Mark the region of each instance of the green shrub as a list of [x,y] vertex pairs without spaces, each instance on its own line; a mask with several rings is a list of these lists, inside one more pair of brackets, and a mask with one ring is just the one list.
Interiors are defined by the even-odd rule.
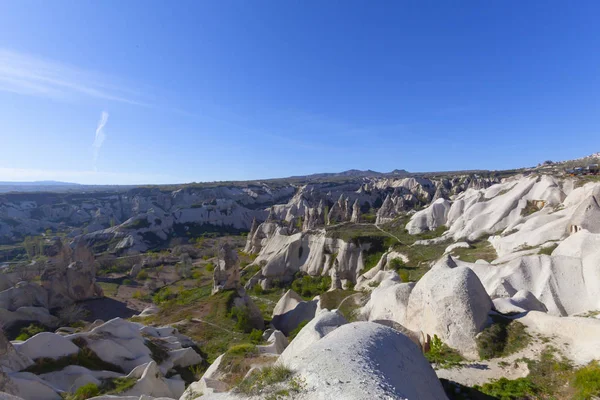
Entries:
[[100,395],[100,389],[96,384],[92,383],[88,383],[78,388],[75,393],[66,395],[65,400],[85,400],[90,398],[95,397]]
[[435,363],[438,367],[443,368],[449,368],[460,365],[460,364],[464,359],[457,351],[451,348],[444,343],[443,344],[442,340],[435,334],[431,341],[430,346],[430,350],[424,355],[430,363]]
[[294,339],[297,335],[306,325],[309,321],[310,320],[304,320],[294,329],[289,333],[288,337],[290,341]]
[[235,323],[234,328],[241,332],[250,333],[253,329],[252,321],[251,320],[251,316],[249,308],[245,306],[241,307],[235,306],[237,307],[233,307],[229,313],[229,317],[235,319]]
[[528,378],[519,378],[514,380],[510,380],[506,378],[500,378],[500,379],[492,381],[481,386],[477,385],[473,388],[496,399],[501,400],[511,400],[528,399],[537,394],[539,391],[535,384]]
[[505,318],[495,316],[493,324],[483,330],[476,340],[480,358],[484,360],[499,357],[503,357],[516,352],[527,346],[531,338],[527,333],[525,327],[522,323]]
[[590,399],[600,395],[600,365],[598,361],[594,360],[586,366],[581,368],[575,372],[573,383],[573,387],[577,390],[575,397],[578,400]]
[[213,272],[215,268],[215,265],[214,264],[209,262],[209,263],[206,264],[206,271],[211,272]]
[[263,342],[263,331],[255,329],[252,329],[249,336],[250,341],[255,344],[259,344]]
[[128,286],[133,284],[133,281],[130,279],[124,279],[123,282],[124,285],[128,285]]
[[245,356],[255,354],[257,353],[257,350],[256,345],[252,344],[244,343],[232,346],[227,350],[226,354],[232,356]]
[[48,331],[49,330],[41,325],[34,323],[32,323],[26,327],[22,328],[15,340],[19,340],[24,341],[34,336],[39,333]]
[[136,275],[136,279],[139,280],[144,280],[148,279],[148,275],[147,271],[143,270],[142,270]]
[[82,341],[75,343],[75,339],[73,342],[81,349],[78,353],[56,359],[48,358],[42,358],[34,359],[35,363],[23,371],[26,372],[31,372],[38,375],[40,374],[58,371],[70,365],[77,365],[82,366],[91,370],[107,370],[122,373],[123,371],[121,367],[110,363],[100,359],[96,353],[87,347],[82,338]]
[[331,277],[327,276],[312,276],[308,275],[298,274],[298,277],[292,282],[291,287],[296,293],[305,298],[311,298],[322,293],[326,292],[331,286]]

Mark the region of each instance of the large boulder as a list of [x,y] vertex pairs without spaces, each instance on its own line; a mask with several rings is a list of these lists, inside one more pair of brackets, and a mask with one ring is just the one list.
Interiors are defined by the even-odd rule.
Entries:
[[131,388],[120,394],[123,396],[141,396],[143,395],[155,397],[160,397],[179,398],[183,393],[185,389],[185,382],[180,379],[168,379],[163,376],[156,362],[152,361],[148,363],[140,365],[130,372],[127,377],[137,379],[136,384]]
[[23,355],[17,352],[14,347],[11,343],[6,337],[0,328],[0,370],[13,371],[19,371],[28,367],[34,363],[30,358]]
[[362,319],[370,321],[377,320],[390,320],[405,325],[406,313],[410,295],[416,283],[400,283],[393,280],[385,280],[380,285],[372,291],[369,301],[360,310],[360,314]]
[[283,332],[286,336],[304,321],[310,321],[315,315],[318,301],[313,300],[309,301],[304,301],[297,293],[290,289],[280,298],[273,311],[271,324],[277,329]]
[[329,311],[325,310],[320,313],[304,327],[300,331],[294,339],[289,344],[278,359],[278,363],[285,364],[290,360],[303,352],[307,348],[319,340],[339,327],[347,323],[347,321],[338,311]]
[[0,307],[0,319],[4,328],[7,329],[17,324],[28,323],[35,322],[45,326],[54,328],[58,326],[59,322],[59,319],[49,313],[48,309],[41,307],[21,307],[13,311],[9,311]]
[[468,357],[477,357],[477,351],[475,337],[486,325],[488,318],[488,314],[492,307],[492,302],[475,273],[467,267],[459,267],[450,256],[446,256],[436,263],[421,279],[415,286],[410,295],[406,312],[406,327],[414,331],[421,331],[432,336],[436,335],[449,346],[456,349]]
[[48,294],[43,288],[35,283],[25,282],[23,281],[8,289],[0,292],[0,309],[5,309],[9,311],[16,311],[18,308],[31,306],[48,308]]
[[318,398],[342,398],[346,400],[383,399],[418,399],[426,400],[447,399],[439,380],[428,362],[422,354],[421,349],[407,337],[389,327],[369,322],[356,322],[341,326],[321,339],[313,343],[294,356],[285,359],[285,365],[296,372],[304,383],[305,394],[298,395],[298,399],[313,399],[318,392]]
[[49,358],[56,359],[78,353],[80,349],[70,340],[60,335],[49,332],[41,332],[21,343],[14,344],[15,349],[21,354],[32,359],[43,358]]

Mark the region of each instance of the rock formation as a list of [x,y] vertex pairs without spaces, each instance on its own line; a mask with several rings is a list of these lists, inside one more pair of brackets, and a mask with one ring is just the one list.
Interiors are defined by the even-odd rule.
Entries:
[[477,353],[475,337],[485,326],[492,304],[491,300],[477,276],[472,270],[466,267],[459,267],[450,256],[443,258],[420,279],[410,293],[407,307],[405,324],[401,324],[414,331],[421,331],[432,336],[437,335],[444,342],[469,357],[476,357]]
[[219,248],[218,262],[214,269],[213,278],[213,294],[221,291],[239,288],[240,280],[239,261],[237,253],[227,242]]
[[272,315],[272,320],[271,322],[274,327],[287,335],[304,321],[310,321],[315,315],[317,305],[317,301],[305,301],[297,294],[293,290],[289,289],[279,300],[274,309]]

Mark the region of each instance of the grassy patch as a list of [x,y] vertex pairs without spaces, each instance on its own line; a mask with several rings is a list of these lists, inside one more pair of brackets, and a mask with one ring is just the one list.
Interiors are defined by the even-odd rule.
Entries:
[[574,398],[578,400],[590,399],[600,395],[600,365],[598,361],[594,360],[586,366],[581,368],[575,372],[572,385],[577,391]]
[[574,371],[571,362],[558,353],[555,348],[548,346],[542,352],[539,360],[526,360],[530,371],[528,377],[536,387],[538,387],[541,393],[544,397],[571,398],[573,389],[569,388],[569,384],[572,380]]
[[103,394],[110,395],[114,395],[122,393],[132,388],[137,382],[137,378],[118,377],[120,378],[116,378],[110,379],[105,381],[101,388]]
[[479,356],[484,360],[500,357],[504,357],[514,353],[526,347],[529,343],[531,339],[530,335],[526,331],[525,326],[520,322],[497,316],[493,316],[494,323],[490,326],[484,329],[476,339]]
[[102,289],[105,296],[105,297],[109,297],[112,298],[116,297],[118,292],[119,284],[110,282],[97,282],[98,284]]
[[430,349],[425,355],[429,362],[436,364],[440,368],[450,368],[454,367],[459,366],[464,359],[457,351],[451,348],[441,341],[441,339],[435,334],[431,341]]
[[[234,391],[249,396],[253,396],[261,394],[268,388],[275,384],[284,382],[291,378],[293,374],[291,370],[283,366],[267,366],[252,374],[241,382],[235,389]],[[281,392],[280,395],[289,395],[289,390],[285,393]]]
[[461,261],[469,262],[473,263],[480,259],[490,262],[496,259],[498,256],[493,246],[486,240],[478,240],[470,243],[470,248],[457,248],[452,251],[452,255],[458,256]]
[[540,249],[538,253],[539,254],[549,255],[550,256],[554,250],[558,247],[558,244],[553,244],[553,245],[546,247]]

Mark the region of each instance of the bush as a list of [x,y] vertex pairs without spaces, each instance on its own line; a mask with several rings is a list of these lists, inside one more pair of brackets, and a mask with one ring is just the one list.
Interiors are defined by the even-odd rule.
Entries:
[[497,317],[493,317],[495,321],[492,325],[483,330],[476,340],[480,358],[484,360],[493,358],[506,356],[515,352],[525,347],[530,342],[530,337],[527,333],[524,325],[517,321],[512,321],[506,318]]
[[92,383],[88,383],[80,387],[72,394],[66,395],[66,400],[85,400],[100,395],[100,389],[96,384]]
[[234,326],[235,329],[241,332],[250,333],[253,329],[251,320],[250,311],[247,307],[233,307],[229,313],[229,318],[233,318],[237,321]]
[[147,271],[143,270],[136,275],[136,279],[139,280],[144,280],[148,279],[148,275]]
[[26,327],[22,328],[15,340],[19,340],[24,341],[35,335],[39,333],[48,331],[49,330],[41,325],[34,323],[32,323]]
[[473,388],[496,399],[503,400],[510,400],[527,399],[538,393],[538,389],[534,383],[528,378],[519,378],[514,380],[510,380],[506,378],[501,378],[485,384],[481,386],[477,385]]
[[441,339],[435,334],[431,341],[430,345],[430,349],[425,355],[429,362],[437,364],[438,367],[443,368],[450,368],[459,365],[464,359],[457,351],[451,348],[441,341]]
[[215,265],[214,264],[209,262],[209,263],[206,264],[206,270],[209,272],[213,272],[215,268]]
[[124,279],[123,282],[124,285],[128,285],[128,286],[133,284],[133,281],[130,279]]
[[255,329],[252,329],[249,336],[250,341],[255,344],[259,344],[263,342],[263,331]]

